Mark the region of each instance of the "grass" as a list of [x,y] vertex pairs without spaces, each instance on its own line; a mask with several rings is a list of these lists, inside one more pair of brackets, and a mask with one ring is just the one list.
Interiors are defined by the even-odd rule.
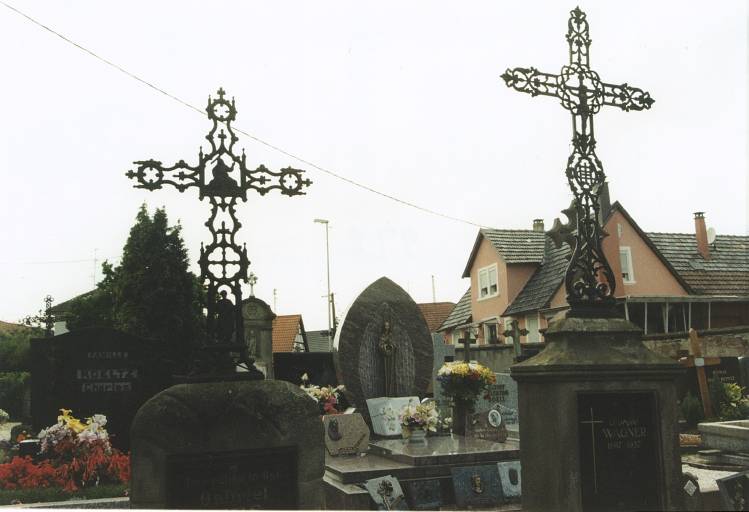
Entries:
[[4,505],[8,505],[15,500],[19,501],[23,504],[86,499],[95,499],[119,497],[124,497],[126,489],[128,489],[128,484],[111,484],[88,488],[84,488],[72,493],[64,492],[61,487],[14,490],[0,490],[0,506]]

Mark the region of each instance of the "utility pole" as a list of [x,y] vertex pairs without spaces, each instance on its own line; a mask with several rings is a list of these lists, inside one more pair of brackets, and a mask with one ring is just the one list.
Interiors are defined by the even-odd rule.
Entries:
[[277,290],[275,287],[273,290],[273,312],[277,314]]
[[332,298],[330,286],[330,270],[329,237],[329,221],[325,219],[314,219],[315,223],[325,224],[326,254],[327,280],[327,303],[328,325],[328,333],[329,351],[333,352],[333,343],[332,330],[333,328],[331,314],[331,306]]

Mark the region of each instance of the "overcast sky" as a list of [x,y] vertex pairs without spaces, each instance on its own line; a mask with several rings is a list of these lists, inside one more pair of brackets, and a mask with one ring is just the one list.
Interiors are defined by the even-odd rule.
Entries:
[[[529,230],[534,218],[543,218],[547,227],[571,199],[563,170],[570,151],[570,116],[553,97],[533,97],[508,89],[499,77],[508,67],[531,66],[556,74],[569,59],[565,37],[571,2],[335,2],[41,1],[3,0],[72,40],[200,109],[220,86],[237,99],[237,127],[308,161],[395,197],[478,225]],[[124,174],[134,160],[152,158],[168,163],[182,159],[194,164],[209,127],[208,119],[107,65],[0,4],[3,115],[0,124],[2,199],[0,203],[0,320],[14,321],[39,309],[47,293],[59,303],[94,287],[94,258],[117,260],[141,203],[166,209],[171,222],[181,221],[194,272],[209,210],[193,189],[181,194],[172,189],[138,191]],[[648,90],[656,101],[651,111],[628,112],[605,107],[596,118],[597,151],[610,182],[612,200],[619,200],[645,231],[693,232],[693,211],[706,210],[707,224],[721,234],[749,233],[747,201],[747,15],[745,2],[638,1],[581,3],[591,25],[591,66],[605,82],[628,84]],[[457,301],[469,285],[461,276],[478,230],[476,226],[419,211],[350,185],[241,135],[237,147],[245,147],[249,167],[305,167],[313,183],[305,196],[290,198],[272,192],[264,197],[254,193],[238,208],[253,270],[259,278],[255,294],[273,305],[273,289],[277,290],[277,314],[302,313],[307,330],[326,328],[325,233],[315,218],[330,219],[331,284],[340,314],[370,282],[388,275],[420,302],[431,302],[433,275],[437,301]]]

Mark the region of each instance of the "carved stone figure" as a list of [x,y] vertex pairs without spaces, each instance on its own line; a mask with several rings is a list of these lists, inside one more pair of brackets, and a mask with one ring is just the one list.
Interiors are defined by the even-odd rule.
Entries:
[[223,289],[220,293],[221,299],[218,300],[216,304],[216,330],[217,340],[221,343],[227,343],[231,342],[235,327],[235,317],[234,304],[227,297],[227,292]]
[[392,338],[390,320],[385,320],[384,325],[383,332],[379,340],[378,348],[383,357],[384,396],[395,396],[396,390],[395,357],[397,346]]

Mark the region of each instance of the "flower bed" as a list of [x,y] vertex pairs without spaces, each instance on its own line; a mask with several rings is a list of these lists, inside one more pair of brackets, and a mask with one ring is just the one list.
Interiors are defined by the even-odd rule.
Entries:
[[40,460],[35,461],[30,457],[15,457],[9,462],[0,465],[0,490],[16,490],[40,488],[60,488],[67,492],[74,492],[81,488],[89,488],[104,484],[128,484],[130,477],[130,466],[129,455],[123,454],[111,446],[108,434],[105,428],[106,418],[102,415],[96,415],[83,422],[73,417],[70,410],[62,409],[57,424],[43,430],[38,434],[41,442]]

